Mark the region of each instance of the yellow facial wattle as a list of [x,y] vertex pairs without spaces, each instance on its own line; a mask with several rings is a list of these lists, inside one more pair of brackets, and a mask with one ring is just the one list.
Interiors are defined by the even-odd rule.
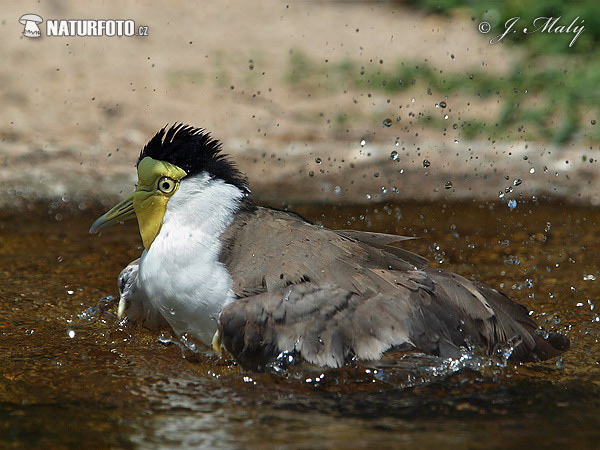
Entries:
[[177,191],[180,182],[187,174],[184,170],[170,163],[156,160],[150,157],[145,157],[138,165],[138,183],[135,192],[95,221],[90,229],[91,233],[114,224],[134,217],[138,218],[138,224],[144,247],[148,250],[160,231],[169,198]]

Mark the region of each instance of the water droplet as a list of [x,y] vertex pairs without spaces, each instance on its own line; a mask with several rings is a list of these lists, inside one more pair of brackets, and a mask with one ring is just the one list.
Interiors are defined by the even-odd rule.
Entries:
[[531,174],[535,173],[535,169],[533,168],[531,168],[529,172]]
[[370,200],[371,199],[371,195],[370,194],[366,194],[365,197],[366,199]]
[[597,278],[593,275],[592,274],[588,275],[584,275],[583,278],[584,281],[595,281],[596,279]]
[[424,165],[422,166],[426,168],[430,167],[431,164],[429,160],[425,159],[422,164]]
[[514,180],[513,183],[514,186],[518,186],[522,183],[522,179],[518,179],[518,178]]
[[175,315],[176,313],[175,309],[174,308],[170,308],[169,311],[169,312],[171,315]]
[[159,343],[166,344],[177,344],[177,342],[173,340],[173,338],[169,332],[164,332],[159,335],[157,339]]
[[447,181],[445,185],[445,189],[451,189],[453,187],[453,183],[451,181]]
[[321,164],[322,160],[320,157],[316,157],[318,158],[315,158],[315,162],[318,164]]
[[335,186],[334,191],[335,194],[338,195],[341,193],[341,187],[339,186]]
[[446,108],[447,104],[445,101],[443,101],[439,103],[439,107],[442,108]]
[[398,161],[399,156],[397,151],[392,151],[390,155],[390,159],[392,159],[394,161]]
[[512,210],[514,210],[517,206],[517,201],[515,199],[511,199],[508,203],[508,207]]
[[366,139],[365,141],[364,139],[360,141],[360,145],[364,147],[366,144]]
[[314,171],[309,171],[309,173],[308,173],[310,177],[314,177]]
[[594,119],[592,119],[591,122],[592,125],[596,125],[596,120]]
[[392,119],[388,118],[387,117],[384,121],[383,119],[383,126],[386,127],[391,127],[392,125]]
[[67,334],[70,339],[71,337],[71,339],[75,337],[76,333],[74,330],[70,329],[68,331],[67,329]]
[[450,117],[447,115],[448,114],[444,115],[444,119],[446,120]]

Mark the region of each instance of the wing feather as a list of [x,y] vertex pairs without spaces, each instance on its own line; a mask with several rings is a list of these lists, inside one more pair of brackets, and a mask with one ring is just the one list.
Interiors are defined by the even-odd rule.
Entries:
[[[489,300],[483,299],[488,305],[481,304],[484,293],[475,285],[464,279],[458,281],[450,274],[437,270],[428,277],[418,272],[416,279],[397,284],[394,295],[379,292],[363,295],[330,284],[318,286],[312,283],[295,284],[275,292],[266,292],[230,303],[222,312],[219,321],[219,328],[225,348],[246,368],[260,370],[281,352],[296,352],[309,362],[322,366],[339,367],[356,358],[367,360],[379,359],[389,349],[412,349],[443,357],[460,357],[462,347],[478,345],[490,354],[500,344],[518,336],[523,339],[511,357],[515,361],[526,361],[547,358],[562,353],[566,348],[556,348],[556,343],[544,339],[535,333],[537,327],[524,308],[516,315],[507,315],[500,305],[508,300],[498,293],[499,299]],[[419,280],[431,282],[418,286]],[[398,279],[406,274],[397,274]],[[478,295],[471,293],[474,288]]]

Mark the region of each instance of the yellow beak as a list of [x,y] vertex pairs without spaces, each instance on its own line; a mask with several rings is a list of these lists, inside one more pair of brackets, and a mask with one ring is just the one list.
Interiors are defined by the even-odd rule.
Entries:
[[[102,229],[126,220],[137,217],[141,237],[145,248],[149,249],[157,235],[160,231],[168,200],[177,190],[180,180],[187,175],[184,170],[167,162],[155,160],[146,156],[138,165],[138,184],[135,192],[96,220],[92,225],[89,232],[94,233]],[[161,177],[168,177],[177,184],[171,191],[161,191],[158,184]]]
[[131,195],[116,205],[103,215],[98,218],[92,225],[89,230],[90,235],[100,230],[116,224],[136,217],[133,205],[133,198],[134,194]]

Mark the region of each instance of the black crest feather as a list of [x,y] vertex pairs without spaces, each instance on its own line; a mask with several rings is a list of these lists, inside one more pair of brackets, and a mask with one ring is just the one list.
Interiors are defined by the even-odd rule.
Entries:
[[217,140],[212,138],[210,134],[203,129],[181,124],[175,124],[169,128],[163,127],[145,146],[141,152],[136,165],[145,157],[150,157],[156,160],[165,161],[175,165],[184,170],[189,176],[205,172],[211,175],[237,187],[245,192],[250,192],[244,176],[222,151],[221,143]]

